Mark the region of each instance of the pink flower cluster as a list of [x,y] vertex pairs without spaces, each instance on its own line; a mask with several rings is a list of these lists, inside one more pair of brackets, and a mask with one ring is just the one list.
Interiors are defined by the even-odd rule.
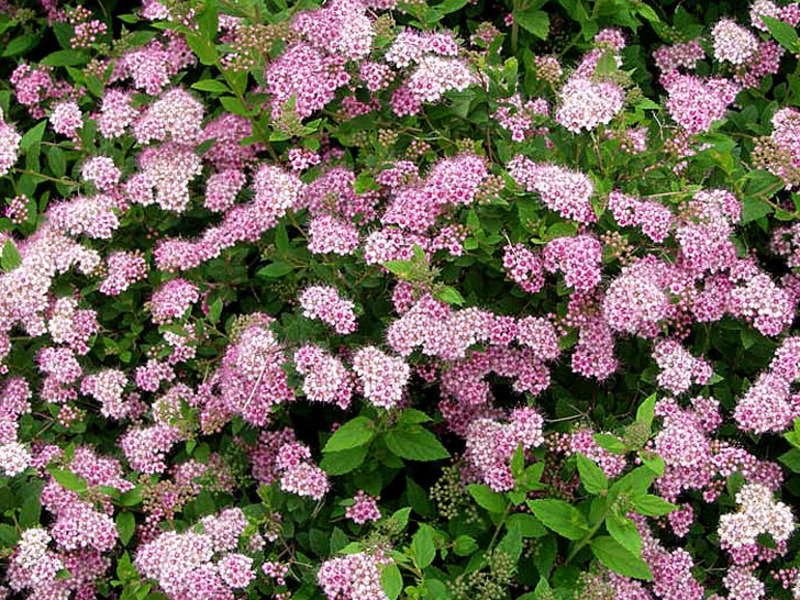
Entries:
[[800,394],[792,392],[792,385],[800,380],[800,337],[792,336],[784,339],[771,361],[769,370],[761,374],[738,402],[733,415],[740,429],[759,433],[772,432],[779,433],[787,429],[800,414]]
[[353,357],[353,369],[357,376],[364,397],[377,407],[392,409],[400,402],[406,385],[410,377],[410,369],[408,365],[402,358],[390,356],[374,346],[367,346],[358,350]]
[[304,394],[310,401],[334,404],[345,410],[349,407],[352,395],[353,381],[352,376],[339,359],[327,353],[320,347],[313,344],[305,344],[294,353],[294,363],[298,373],[304,376],[302,388]]
[[352,301],[341,298],[335,288],[328,286],[318,286],[307,287],[301,294],[299,299],[303,312],[303,316],[309,319],[318,319],[330,326],[341,335],[345,335],[355,332],[357,325],[354,309],[355,305]]
[[367,494],[363,490],[359,490],[353,500],[353,504],[346,507],[345,516],[353,521],[357,524],[362,525],[368,521],[377,521],[382,517],[376,501],[378,499]]
[[246,588],[255,577],[252,567],[252,559],[235,551],[240,537],[247,525],[247,519],[239,508],[225,509],[217,515],[206,517],[201,521],[203,532],[197,533],[190,531],[183,533],[168,531],[160,534],[156,539],[139,547],[135,560],[136,566],[145,577],[155,580],[171,600],[233,600],[234,596],[232,589]]
[[513,410],[509,416],[507,424],[488,418],[479,418],[471,421],[466,436],[466,447],[464,456],[469,466],[475,470],[478,480],[490,486],[494,491],[501,492],[514,488],[514,480],[510,466],[511,457],[521,444],[524,451],[544,444],[542,429],[545,420],[534,408],[524,407]]
[[509,162],[508,171],[513,178],[529,192],[537,193],[548,208],[557,212],[566,218],[575,220],[585,224],[596,222],[597,218],[590,200],[595,190],[591,179],[585,175],[562,167],[548,164],[538,164],[523,156],[517,156]]
[[669,208],[655,201],[643,201],[615,190],[608,197],[608,207],[618,224],[625,227],[630,226],[638,226],[642,232],[654,242],[661,243],[665,241],[669,234],[674,217]]
[[390,564],[391,560],[380,551],[374,554],[363,552],[355,553],[329,559],[322,564],[317,575],[317,580],[328,600],[389,600],[381,585],[381,567]]
[[287,492],[308,497],[318,501],[329,491],[330,486],[326,473],[311,461],[311,453],[308,447],[296,442],[291,442],[280,447],[275,460],[275,467],[279,475],[280,488]]

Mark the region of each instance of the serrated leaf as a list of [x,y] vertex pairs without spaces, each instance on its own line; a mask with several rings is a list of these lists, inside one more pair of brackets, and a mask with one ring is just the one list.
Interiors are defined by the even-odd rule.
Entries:
[[625,454],[627,448],[624,442],[615,436],[607,433],[595,433],[593,437],[595,442],[601,447],[614,454]]
[[773,37],[781,46],[790,52],[795,53],[798,51],[798,35],[794,27],[787,23],[778,19],[764,15],[759,15],[762,20]]
[[677,506],[657,496],[649,494],[638,496],[633,497],[635,511],[645,516],[656,517],[663,516],[673,511]]
[[45,57],[40,62],[39,64],[51,66],[74,66],[83,65],[88,62],[88,54],[84,51],[70,49],[54,51]]
[[211,323],[215,324],[219,322],[223,306],[222,298],[217,298],[209,307],[208,317]]
[[393,563],[383,567],[380,575],[381,587],[386,596],[391,600],[396,600],[399,596],[403,588],[403,582],[402,575],[397,565]]
[[633,554],[611,537],[607,536],[601,536],[591,540],[590,545],[593,553],[604,565],[613,571],[621,575],[638,579],[653,580],[653,575],[647,563]]
[[516,513],[509,516],[506,520],[507,527],[518,527],[523,538],[538,538],[543,537],[548,534],[548,529],[544,526],[540,520],[531,514],[521,513]]
[[4,272],[8,272],[16,268],[23,262],[16,246],[10,239],[6,239],[2,252],[0,255],[0,267]]
[[420,569],[424,569],[432,563],[435,557],[436,551],[432,527],[422,524],[412,538],[412,542],[411,547],[415,562]]
[[326,453],[320,463],[320,467],[330,475],[341,475],[352,471],[360,466],[364,461],[369,448],[366,444],[358,447],[347,450]]
[[548,38],[550,27],[550,21],[547,13],[540,10],[527,10],[525,11],[514,11],[514,18],[515,22],[528,32],[543,40]]
[[609,515],[605,521],[608,531],[612,538],[637,557],[641,557],[642,541],[637,528],[633,521],[621,515]]
[[87,491],[87,485],[86,480],[71,472],[66,470],[52,469],[50,472],[54,479],[63,487],[68,490],[78,492]]
[[583,538],[588,531],[585,517],[573,506],[562,500],[554,499],[539,499],[537,500],[529,500],[527,504],[534,514],[545,526],[566,538],[576,540]]
[[453,541],[453,552],[458,556],[468,556],[474,553],[479,547],[475,539],[467,535],[460,535]]
[[503,494],[493,491],[488,485],[478,484],[472,484],[467,486],[469,492],[477,504],[491,513],[503,513],[509,504]]
[[465,301],[463,297],[457,289],[451,286],[444,286],[433,295],[438,300],[439,300],[448,304],[462,305]]
[[579,452],[577,455],[577,465],[581,483],[588,492],[592,494],[597,494],[601,491],[608,489],[608,479],[600,467],[594,462]]
[[433,433],[418,425],[400,426],[391,430],[386,434],[385,441],[387,448],[399,457],[411,460],[424,461],[434,461],[449,458],[450,454],[439,441]]
[[345,423],[337,429],[328,441],[323,449],[323,453],[339,452],[363,446],[369,443],[375,435],[375,431],[371,420],[363,416],[358,416]]
[[263,267],[257,271],[256,276],[263,278],[279,278],[287,275],[295,269],[292,264],[285,261],[276,261],[264,267]]
[[129,512],[120,512],[116,518],[116,526],[118,534],[123,545],[127,546],[129,541],[131,540],[135,531],[135,519],[133,514]]
[[192,84],[191,88],[196,90],[209,92],[222,93],[228,93],[232,90],[224,83],[215,79],[205,79]]
[[637,409],[636,418],[637,421],[645,425],[647,429],[650,429],[654,418],[654,412],[656,400],[656,394],[653,394],[643,401]]

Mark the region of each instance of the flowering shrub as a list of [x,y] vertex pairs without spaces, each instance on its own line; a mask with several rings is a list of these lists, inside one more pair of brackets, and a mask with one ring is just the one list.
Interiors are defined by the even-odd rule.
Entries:
[[800,4],[758,0],[752,4],[625,0],[430,0],[300,0],[145,0],[129,13],[122,3],[0,2],[0,538],[0,599],[232,600],[238,598],[294,600],[499,600],[744,600],[800,598],[800,540],[793,534],[800,507],[800,195]]

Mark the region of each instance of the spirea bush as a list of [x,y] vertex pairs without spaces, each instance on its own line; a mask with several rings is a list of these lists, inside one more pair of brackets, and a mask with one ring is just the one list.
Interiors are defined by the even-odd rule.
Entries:
[[800,477],[800,194],[800,4],[637,0],[328,0],[146,0],[140,5],[0,1],[0,598],[40,600],[398,600],[783,600],[800,597]]

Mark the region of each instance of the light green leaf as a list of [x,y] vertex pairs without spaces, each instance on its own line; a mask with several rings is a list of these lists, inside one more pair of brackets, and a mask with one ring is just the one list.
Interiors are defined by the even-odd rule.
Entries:
[[581,483],[588,492],[592,494],[598,494],[600,491],[608,490],[608,479],[600,467],[593,461],[589,459],[581,453],[577,453],[577,465]]
[[649,566],[640,558],[638,558],[615,540],[608,536],[600,536],[592,540],[590,544],[592,550],[596,557],[607,567],[613,571],[621,575],[634,578],[648,580],[652,580],[653,576]]
[[420,569],[428,567],[433,561],[435,557],[436,551],[432,528],[424,523],[413,536],[411,547],[415,562]]
[[469,492],[477,504],[491,513],[501,513],[505,511],[508,503],[503,494],[493,491],[488,485],[476,484],[472,484],[467,486]]
[[328,441],[323,449],[323,453],[339,452],[368,444],[373,438],[375,434],[372,421],[365,416],[359,416],[345,423],[337,429]]
[[433,433],[418,425],[399,426],[388,432],[385,438],[386,445],[390,451],[402,458],[421,461],[434,461],[449,458],[450,454],[439,441]]
[[529,500],[527,504],[534,514],[545,526],[566,538],[576,540],[583,538],[588,531],[585,517],[573,506],[562,500],[554,499],[539,499],[537,500]]

